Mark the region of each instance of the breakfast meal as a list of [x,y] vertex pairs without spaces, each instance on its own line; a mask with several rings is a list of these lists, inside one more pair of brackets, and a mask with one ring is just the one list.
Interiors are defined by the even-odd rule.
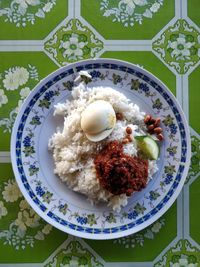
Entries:
[[[49,149],[52,151],[55,165],[54,172],[73,191],[81,193],[85,195],[91,203],[96,204],[100,202],[104,202],[115,211],[119,212],[121,208],[127,205],[129,197],[145,188],[158,169],[156,162],[159,157],[159,149],[160,143],[164,138],[160,122],[160,118],[153,118],[151,115],[141,111],[137,105],[133,103],[123,94],[110,87],[90,87],[82,80],[71,92],[72,99],[68,100],[64,103],[58,103],[55,107],[54,116],[63,116],[64,120],[64,124],[62,129],[58,129],[49,140]],[[86,77],[91,77],[86,73]]]

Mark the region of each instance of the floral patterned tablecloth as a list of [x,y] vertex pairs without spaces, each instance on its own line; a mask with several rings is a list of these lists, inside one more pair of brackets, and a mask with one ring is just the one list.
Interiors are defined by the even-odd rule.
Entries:
[[[200,93],[198,84],[200,80],[200,2],[195,0],[64,0],[0,0],[0,160],[0,266],[74,266],[86,267],[93,266],[178,267],[195,267],[200,266],[200,233],[199,229],[200,221],[199,203],[200,187],[200,125],[199,121],[200,105]],[[30,207],[24,199],[19,190],[15,181],[10,161],[10,135],[16,115],[25,98],[38,82],[47,75],[61,66],[79,60],[97,57],[116,58],[137,64],[153,73],[164,82],[177,98],[183,109],[189,121],[192,141],[192,154],[190,170],[183,189],[178,199],[168,211],[157,222],[140,232],[127,237],[108,241],[96,241],[80,239],[66,234],[54,228],[42,220]]]

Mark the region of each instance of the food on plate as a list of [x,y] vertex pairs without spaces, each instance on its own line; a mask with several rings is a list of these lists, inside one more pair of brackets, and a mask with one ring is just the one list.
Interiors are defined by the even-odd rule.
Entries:
[[135,137],[139,148],[140,148],[141,153],[145,156],[143,157],[147,157],[148,159],[157,160],[159,155],[159,147],[155,140],[149,136],[145,135],[146,136],[137,136]]
[[134,192],[139,191],[145,187],[147,183],[148,173],[148,160],[142,159],[136,156],[132,157],[124,153],[123,148],[123,144],[118,141],[111,141],[104,147],[102,151],[99,152],[94,161],[97,174],[97,178],[98,178],[101,186],[108,191],[114,195],[126,194],[126,196],[130,196]]
[[145,123],[149,134],[156,134],[157,139],[161,141],[165,138],[164,137],[162,133],[163,131],[161,127],[160,126],[160,122],[161,122],[160,118],[155,119],[155,117],[154,119],[151,115],[147,114],[149,115],[146,115],[144,119],[144,123]]
[[[64,120],[63,128],[56,131],[49,141],[49,147],[52,151],[55,165],[54,171],[63,182],[74,191],[86,195],[91,203],[105,202],[115,211],[119,212],[123,206],[126,206],[130,196],[146,187],[148,183],[157,170],[157,166],[156,161],[159,156],[159,144],[163,137],[162,131],[159,118],[155,119],[141,111],[139,107],[133,103],[123,94],[110,87],[89,87],[82,81],[78,86],[74,87],[71,93],[72,99],[56,105],[54,115],[58,115],[63,116]],[[158,136],[162,134],[162,138]]]
[[116,121],[116,115],[114,110],[112,106],[109,102],[102,100],[96,100],[87,106],[85,110],[82,112],[81,117],[81,127],[84,132],[89,140],[96,142],[100,141],[104,139],[113,131]]

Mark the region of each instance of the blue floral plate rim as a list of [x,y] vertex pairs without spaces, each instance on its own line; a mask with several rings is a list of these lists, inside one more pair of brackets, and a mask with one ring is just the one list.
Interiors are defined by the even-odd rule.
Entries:
[[[135,233],[143,229],[151,224],[166,212],[176,199],[182,188],[188,172],[191,151],[190,150],[190,141],[189,128],[184,114],[176,99],[173,95],[162,82],[149,72],[133,64],[124,61],[112,59],[107,59],[97,59],[85,60],[70,64],[59,69],[49,75],[38,84],[26,99],[17,117],[13,128],[11,140],[11,157],[13,169],[20,189],[28,202],[32,207],[41,217],[54,226],[63,231],[80,237],[95,239],[109,239],[116,238]],[[132,222],[116,227],[101,229],[93,227],[86,227],[66,221],[55,214],[45,206],[42,202],[38,200],[34,193],[30,193],[30,186],[25,176],[20,173],[20,168],[23,167],[22,161],[20,162],[19,154],[15,154],[21,144],[17,140],[19,136],[19,129],[20,122],[30,110],[27,106],[38,96],[37,93],[41,88],[48,89],[52,84],[57,82],[56,80],[62,79],[67,74],[74,74],[83,69],[85,70],[90,69],[98,69],[99,67],[129,72],[131,74],[138,75],[150,81],[152,86],[157,86],[165,95],[170,100],[181,120],[182,131],[185,137],[185,143],[184,141],[185,151],[184,160],[181,165],[171,192],[164,200],[157,205],[156,210],[151,215],[147,215],[136,221],[139,223]]]

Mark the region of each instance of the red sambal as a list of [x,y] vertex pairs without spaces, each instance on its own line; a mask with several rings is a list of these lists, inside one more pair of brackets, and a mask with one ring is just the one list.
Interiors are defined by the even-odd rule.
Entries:
[[123,194],[123,193],[129,196],[135,191],[139,191],[146,187],[148,175],[148,160],[142,159],[138,157],[132,157],[128,155],[123,153],[123,146],[121,142],[115,141],[111,141],[113,142],[108,143],[96,157],[94,161],[97,174],[99,180],[102,187],[110,192],[115,195]]

